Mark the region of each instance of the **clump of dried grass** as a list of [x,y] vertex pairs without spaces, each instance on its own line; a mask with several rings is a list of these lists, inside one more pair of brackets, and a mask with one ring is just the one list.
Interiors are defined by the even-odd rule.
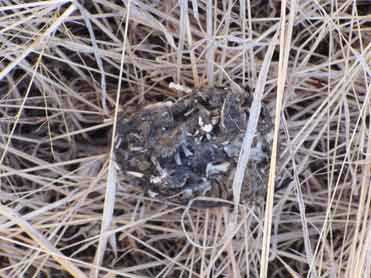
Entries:
[[[1,132],[0,277],[209,277],[358,277],[370,274],[371,234],[369,216],[371,199],[370,184],[370,122],[369,79],[370,39],[367,4],[348,1],[329,2],[304,1],[115,1],[98,0],[94,1],[1,1],[0,10],[0,91]],[[120,175],[115,168],[110,128],[116,124],[118,112],[131,103],[141,104],[180,96],[167,86],[171,82],[193,87],[230,85],[249,88],[254,92],[256,116],[263,97],[275,117],[278,158],[272,153],[271,176],[266,203],[238,205],[241,176],[235,175],[235,209],[196,209],[168,204],[149,198],[119,182]],[[248,157],[241,156],[241,175]],[[244,147],[248,151],[249,132]]]

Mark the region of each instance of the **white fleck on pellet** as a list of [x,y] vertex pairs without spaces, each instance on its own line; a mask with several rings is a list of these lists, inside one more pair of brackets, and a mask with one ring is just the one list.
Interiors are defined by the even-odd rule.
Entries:
[[150,190],[148,190],[148,195],[152,198],[156,198],[159,194]]
[[228,171],[230,164],[229,162],[225,162],[220,164],[214,164],[210,162],[210,163],[207,164],[206,171],[206,176],[208,177],[213,174],[220,173],[220,172],[224,173]]
[[136,177],[141,178],[145,177],[143,176],[145,175],[139,172],[131,171],[126,171],[126,174]]
[[201,128],[204,132],[209,133],[212,131],[213,127],[213,125],[211,124],[207,124],[202,126],[201,127]]

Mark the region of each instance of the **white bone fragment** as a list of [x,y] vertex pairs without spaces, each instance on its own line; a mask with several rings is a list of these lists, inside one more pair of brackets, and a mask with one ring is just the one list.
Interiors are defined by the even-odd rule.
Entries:
[[214,164],[210,162],[210,163],[207,164],[206,171],[206,176],[209,177],[210,175],[220,173],[220,172],[224,173],[228,171],[230,164],[229,162],[225,162],[218,164]]

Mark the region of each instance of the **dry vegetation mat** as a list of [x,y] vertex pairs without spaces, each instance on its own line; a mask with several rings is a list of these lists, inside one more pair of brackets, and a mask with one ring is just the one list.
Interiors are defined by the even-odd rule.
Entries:
[[370,277],[371,261],[371,139],[370,108],[371,10],[369,1],[259,0],[167,0],[19,1],[1,0],[0,5],[0,277],[198,277]]

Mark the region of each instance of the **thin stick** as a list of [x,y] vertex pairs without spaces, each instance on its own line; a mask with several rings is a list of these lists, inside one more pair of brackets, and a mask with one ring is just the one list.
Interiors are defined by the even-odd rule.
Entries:
[[[114,157],[114,151],[115,141],[114,139],[116,134],[118,114],[119,108],[119,103],[121,92],[121,88],[123,71],[123,67],[125,60],[125,56],[127,41],[127,37],[130,13],[131,0],[129,0],[127,5],[126,22],[124,34],[124,39],[120,65],[120,71],[117,90],[116,95],[116,103],[114,117],[113,128],[110,152],[109,157],[109,161],[107,182],[105,196],[104,206],[101,229],[101,233],[97,250],[94,260],[95,266],[100,266],[102,261],[107,243],[108,238],[109,237],[103,234],[108,231],[111,227],[115,201],[116,191],[116,186],[117,178]],[[89,276],[98,278],[99,274],[99,268],[95,268]],[[114,238],[114,235],[110,237]]]
[[280,50],[277,86],[277,91],[276,112],[274,124],[274,133],[269,175],[266,202],[264,229],[261,255],[260,278],[267,277],[268,271],[268,265],[270,245],[273,210],[273,203],[275,179],[275,175],[277,155],[278,138],[280,123],[280,117],[282,106],[282,101],[285,87],[288,63],[291,40],[293,24],[296,11],[296,0],[292,0],[287,32],[286,31],[286,19],[285,8],[287,5],[286,1],[282,1],[281,8]]

